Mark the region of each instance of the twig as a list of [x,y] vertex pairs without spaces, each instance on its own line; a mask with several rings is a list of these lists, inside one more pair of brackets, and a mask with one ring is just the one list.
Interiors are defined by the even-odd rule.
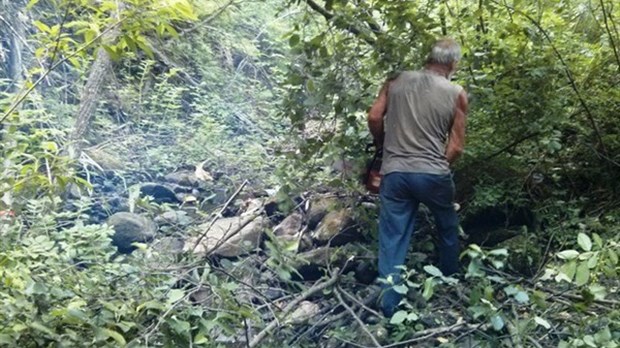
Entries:
[[417,332],[415,337],[411,339],[404,341],[384,346],[381,348],[389,348],[396,347],[409,346],[410,344],[425,340],[439,334],[443,334],[452,332],[467,328],[476,330],[480,328],[480,325],[473,325],[465,323],[457,323],[451,326],[439,327],[425,330]]
[[343,299],[338,289],[336,289],[335,292],[336,296],[338,299],[341,305],[343,305],[348,312],[350,313],[366,334],[372,341],[376,348],[377,347],[381,347],[381,345],[374,336],[366,327],[364,323],[359,317]]
[[348,298],[357,304],[362,308],[369,312],[378,317],[382,316],[376,311],[370,308],[369,307],[354,296],[343,289],[341,288],[343,287],[338,286],[338,290],[341,292]]
[[270,304],[276,307],[277,309],[282,310],[282,308],[280,307],[260,291],[257,289],[252,285],[244,281],[239,279],[228,272],[220,268],[217,267],[213,269],[224,274],[232,279],[237,282],[247,287],[259,296],[266,300],[266,304]]
[[[518,331],[514,325],[510,320],[506,320],[506,327],[510,336],[511,341],[513,342],[513,346],[516,348],[523,348],[523,344],[520,336]],[[518,316],[515,312],[514,307],[514,305],[512,309],[514,317],[514,318],[518,320]]]
[[191,28],[189,28],[181,33],[181,35],[184,35],[192,32],[196,30],[200,27],[206,25],[207,25],[222,14],[228,7],[235,4],[236,0],[231,0],[210,14],[205,20]]
[[606,10],[604,0],[600,0],[600,3],[603,14],[605,27],[609,38],[610,43],[614,53],[618,67],[618,72],[620,72],[620,55],[616,46],[608,21],[608,17],[612,17],[610,13],[609,16]]
[[539,348],[543,348],[538,342],[537,340],[530,336],[526,336],[528,337],[526,338],[534,347]]
[[200,236],[196,241],[194,245],[191,250],[192,250],[192,253],[204,238],[213,226],[217,220],[221,217],[224,211],[232,202],[246,185],[247,185],[248,181],[249,180],[245,180],[237,190],[227,201],[217,214],[215,216],[212,220],[207,228]]
[[[322,283],[316,283],[310,288],[301,293],[299,297],[289,303],[283,310],[281,319],[283,319],[290,314],[290,312],[298,306],[298,305],[309,297],[335,284],[339,278],[341,274],[340,272],[335,272],[330,279]],[[273,321],[253,338],[249,345],[250,348],[258,346],[270,333],[274,329],[280,324],[277,320],[273,320]]]

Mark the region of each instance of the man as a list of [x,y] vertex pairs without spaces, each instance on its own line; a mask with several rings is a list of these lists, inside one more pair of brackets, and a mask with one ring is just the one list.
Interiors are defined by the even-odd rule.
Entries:
[[[382,278],[391,277],[396,285],[400,280],[399,271],[396,266],[403,265],[414,228],[415,216],[420,203],[425,204],[433,214],[439,234],[439,267],[445,276],[459,272],[458,217],[453,205],[454,187],[450,167],[463,152],[465,137],[465,127],[468,104],[467,96],[463,88],[450,82],[451,77],[456,70],[461,54],[459,45],[453,39],[441,39],[434,44],[423,69],[419,71],[405,71],[385,84],[369,112],[368,123],[376,144],[383,147],[382,179],[380,191],[381,207],[379,227],[379,273]],[[388,317],[392,316],[402,297],[386,284],[381,306],[384,314]]]

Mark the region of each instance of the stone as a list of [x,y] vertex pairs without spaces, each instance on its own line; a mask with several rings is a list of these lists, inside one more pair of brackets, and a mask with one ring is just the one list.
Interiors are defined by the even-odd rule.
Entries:
[[326,274],[323,270],[329,267],[342,267],[347,264],[347,270],[353,270],[357,267],[356,262],[347,262],[347,260],[353,256],[357,256],[362,252],[360,248],[354,244],[350,244],[340,247],[321,246],[305,252],[299,253],[297,258],[293,263],[293,267],[295,267],[302,279],[307,281],[316,280]]
[[140,197],[151,196],[156,203],[179,203],[179,200],[176,195],[174,191],[167,187],[156,183],[144,183],[140,188]]
[[258,198],[254,198],[252,199],[248,199],[244,201],[241,205],[241,209],[242,211],[241,216],[246,216],[251,215],[257,212],[262,209],[263,209],[265,201],[262,199]]
[[332,197],[322,197],[311,202],[309,211],[307,215],[308,227],[310,230],[314,230],[321,221],[328,213],[331,210],[337,205],[337,200]]
[[115,232],[112,238],[112,244],[116,246],[121,253],[130,253],[136,248],[130,244],[135,242],[142,243],[151,241],[155,236],[157,229],[156,224],[151,220],[143,216],[127,212],[120,212],[109,217],[106,223],[113,228]]
[[360,236],[352,217],[352,213],[350,209],[343,209],[335,211],[329,212],[323,219],[312,234],[312,239],[320,245],[329,244],[333,246],[343,245],[362,237]]
[[320,307],[318,304],[308,301],[302,301],[297,307],[290,315],[285,322],[288,324],[302,324],[307,322],[314,317],[320,313]]
[[185,243],[182,238],[172,237],[165,237],[160,239],[153,243],[153,249],[160,254],[171,255],[177,255],[183,252],[183,250]]
[[281,223],[276,226],[273,230],[274,235],[279,237],[284,236],[296,236],[300,231],[302,227],[303,218],[301,214],[297,213],[293,213],[284,219]]
[[159,226],[177,225],[184,226],[190,225],[193,219],[189,217],[185,211],[180,210],[178,211],[167,211],[156,217],[154,220]]
[[[211,252],[217,255],[225,257],[235,257],[243,255],[259,247],[262,237],[265,220],[262,216],[256,218],[248,217],[239,217],[223,218],[216,221],[207,234],[193,251],[196,254],[201,255],[207,252]],[[188,238],[185,244],[184,251],[191,251],[199,237]],[[209,223],[199,226],[198,231],[200,235],[208,228]],[[233,233],[243,224],[247,224],[240,231],[228,238]]]
[[200,181],[195,172],[188,170],[183,170],[176,172],[170,173],[164,176],[164,180],[167,182],[176,184],[182,186],[186,186],[193,187],[198,186]]

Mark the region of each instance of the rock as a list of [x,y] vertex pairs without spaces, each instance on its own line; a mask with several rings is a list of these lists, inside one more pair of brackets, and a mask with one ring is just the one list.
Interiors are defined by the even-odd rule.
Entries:
[[145,183],[140,188],[140,197],[151,196],[156,203],[179,203],[178,199],[173,191],[167,187],[159,184],[153,183]]
[[329,266],[334,267],[343,267],[346,263],[347,265],[347,271],[353,269],[357,266],[355,261],[347,263],[347,259],[360,254],[360,248],[353,244],[349,244],[341,247],[335,247],[323,246],[298,254],[298,258],[293,264],[301,276],[303,280],[316,280],[323,276],[325,272],[322,270]]
[[246,200],[242,203],[241,208],[242,211],[241,216],[248,216],[253,214],[264,208],[264,203],[265,203],[263,199],[255,198],[254,199],[250,199]]
[[337,200],[332,197],[324,198],[326,197],[321,197],[311,203],[307,216],[308,224],[308,228],[313,231],[321,221],[328,213],[329,211],[334,209],[335,206],[337,206]]
[[293,213],[284,219],[280,224],[276,226],[273,230],[274,235],[279,237],[284,236],[297,236],[301,229],[302,225],[303,218],[301,214],[297,213]]
[[[260,244],[262,236],[265,220],[261,215],[248,223],[250,217],[238,217],[224,218],[217,220],[198,246],[195,248],[194,253],[199,254],[203,254],[208,251],[212,251],[217,255],[225,257],[234,257],[242,255],[257,248]],[[192,237],[186,241],[184,251],[191,251],[199,237]],[[208,228],[209,223],[201,225],[198,229],[199,233],[203,233]],[[247,224],[241,230],[228,239],[228,237],[238,229],[242,224]]]
[[190,225],[193,219],[189,217],[185,211],[180,210],[178,211],[168,211],[156,217],[154,220],[159,226],[176,225],[185,226]]
[[167,182],[177,184],[175,185],[194,187],[199,185],[200,181],[196,175],[194,171],[187,170],[183,170],[177,172],[171,173],[164,176],[164,180]]
[[328,243],[333,246],[343,245],[361,237],[353,219],[351,210],[347,209],[342,209],[335,211],[329,212],[320,223],[317,228],[312,234],[312,238],[320,245],[326,244]]
[[120,212],[109,217],[106,223],[112,227],[115,232],[112,238],[112,244],[116,246],[121,253],[130,253],[136,248],[130,244],[137,242],[142,243],[151,241],[155,236],[157,228],[153,221],[145,217],[135,214],[127,212]]
[[297,307],[290,315],[288,319],[285,322],[288,324],[300,324],[305,323],[320,313],[320,307],[318,304],[308,301],[302,301]]
[[166,237],[159,239],[153,243],[153,249],[160,254],[169,255],[176,255],[182,253],[185,243],[182,239],[174,237]]

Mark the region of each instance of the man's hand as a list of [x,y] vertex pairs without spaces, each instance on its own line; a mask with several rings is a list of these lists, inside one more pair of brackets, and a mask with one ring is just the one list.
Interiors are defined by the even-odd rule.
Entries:
[[453,123],[450,132],[448,144],[446,148],[446,157],[449,163],[452,164],[458,159],[463,152],[465,143],[466,118],[468,110],[468,101],[466,91],[462,91],[458,96],[455,106]]
[[384,126],[383,119],[385,114],[387,110],[388,99],[389,80],[383,86],[377,98],[370,109],[368,115],[368,124],[370,132],[373,136],[375,145],[379,148],[383,147],[384,133]]

